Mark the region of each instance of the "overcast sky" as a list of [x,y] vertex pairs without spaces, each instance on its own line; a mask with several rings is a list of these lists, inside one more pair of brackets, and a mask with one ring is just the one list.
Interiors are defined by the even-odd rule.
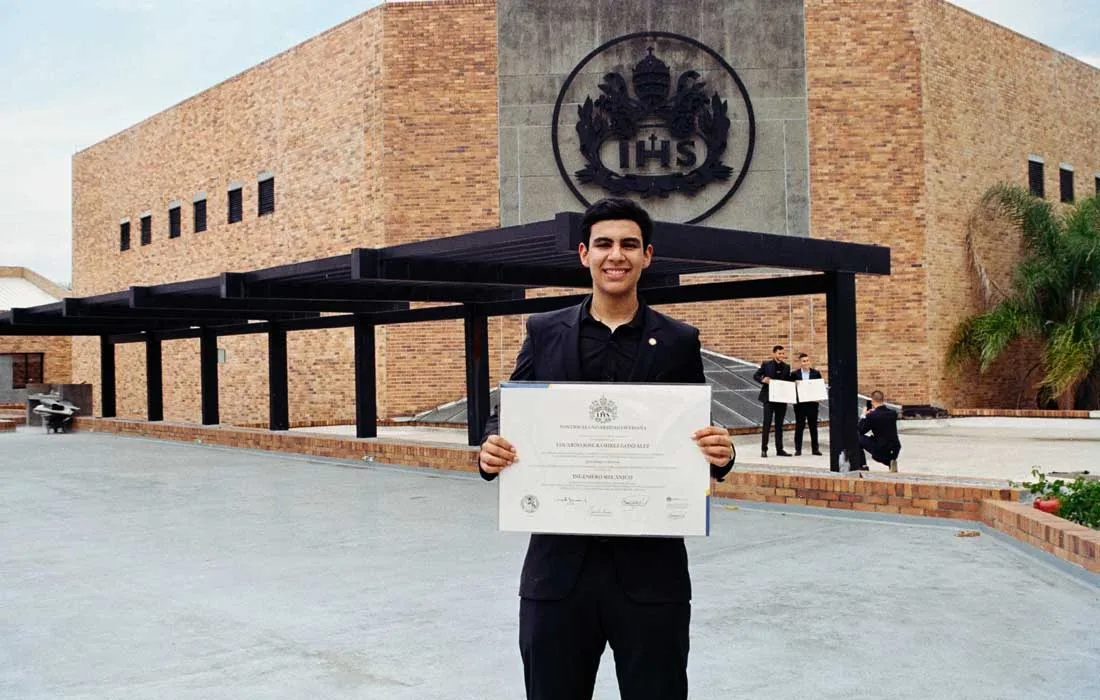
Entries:
[[[378,4],[376,0],[53,0],[0,0],[0,201],[0,265],[23,265],[64,284],[71,280],[71,158],[74,153]],[[957,4],[1100,67],[1100,26],[1096,0],[956,0]]]

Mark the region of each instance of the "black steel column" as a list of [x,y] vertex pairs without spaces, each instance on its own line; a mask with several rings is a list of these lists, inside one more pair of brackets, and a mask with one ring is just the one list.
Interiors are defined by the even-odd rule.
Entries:
[[216,425],[220,422],[219,413],[219,404],[217,334],[208,328],[202,328],[200,334],[200,372],[201,394],[201,421],[203,425]]
[[106,418],[116,418],[116,380],[115,347],[107,335],[100,335],[101,383],[101,417]]
[[146,372],[147,394],[147,421],[163,421],[163,383],[162,360],[162,345],[160,339],[150,334],[146,340]]
[[468,445],[479,445],[489,416],[489,401],[490,391],[488,345],[488,318],[477,305],[466,305],[464,323],[467,406]]
[[284,431],[289,429],[289,414],[287,352],[287,334],[285,329],[273,325],[268,333],[269,391],[269,429],[275,431]]
[[377,436],[377,410],[375,354],[375,326],[366,316],[357,315],[354,322],[354,355],[356,411],[356,438],[372,438]]
[[854,462],[862,463],[858,442],[858,378],[856,324],[856,300],[855,277],[853,273],[827,273],[830,280],[826,294],[827,316],[827,337],[829,380],[830,469],[839,472],[841,454],[845,455],[849,465],[855,466]]

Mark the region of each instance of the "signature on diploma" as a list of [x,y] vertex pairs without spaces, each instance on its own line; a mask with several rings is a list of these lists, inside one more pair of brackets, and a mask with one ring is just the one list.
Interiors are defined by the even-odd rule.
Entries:
[[640,496],[632,496],[624,497],[621,502],[623,506],[631,508],[640,508],[648,505],[648,496],[642,495]]
[[589,509],[589,515],[593,517],[608,517],[612,515],[611,510],[605,507],[598,506],[594,506]]
[[587,503],[587,499],[583,497],[565,496],[559,496],[554,500],[558,503],[566,506],[567,507],[573,507]]

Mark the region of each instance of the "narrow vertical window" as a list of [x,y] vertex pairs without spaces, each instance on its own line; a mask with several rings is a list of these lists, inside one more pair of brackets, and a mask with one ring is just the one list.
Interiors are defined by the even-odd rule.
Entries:
[[1044,187],[1044,166],[1042,160],[1035,158],[1030,158],[1028,164],[1028,184],[1030,192],[1033,196],[1044,198],[1045,194]]
[[243,208],[242,189],[238,187],[228,191],[228,208],[227,217],[228,223],[233,223],[241,221],[243,217]]
[[169,227],[169,238],[178,238],[181,234],[181,214],[180,207],[177,203],[175,206],[170,207],[168,211]]
[[275,208],[275,184],[274,175],[269,174],[261,175],[258,184],[258,215],[263,216],[274,212]]
[[194,199],[193,206],[194,233],[202,232],[207,230],[207,203],[205,197]]
[[1100,174],[1094,175],[1095,187],[1095,193],[1100,195]]
[[141,245],[149,245],[152,240],[152,231],[151,214],[147,213],[140,216],[140,238]]
[[1060,201],[1067,203],[1073,202],[1075,198],[1074,193],[1074,172],[1071,166],[1063,164],[1059,170],[1060,196]]
[[120,222],[120,251],[126,251],[130,249],[131,243],[130,222],[128,219]]

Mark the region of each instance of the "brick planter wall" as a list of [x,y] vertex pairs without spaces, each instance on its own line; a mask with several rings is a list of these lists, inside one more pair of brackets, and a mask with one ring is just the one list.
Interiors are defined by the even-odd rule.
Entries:
[[1005,488],[1001,489],[903,480],[892,478],[863,478],[842,474],[826,476],[734,471],[722,482],[714,486],[713,495],[734,499],[792,505],[821,507],[845,510],[919,516],[980,520],[983,500],[1018,502],[1020,490]]
[[375,439],[365,440],[335,436],[288,432],[274,432],[264,429],[206,426],[178,423],[150,423],[139,421],[76,417],[73,426],[74,430],[99,432],[214,445],[311,455],[344,460],[362,460],[369,458],[386,463],[449,470],[476,471],[476,449],[457,446],[389,442]]
[[1064,519],[1038,510],[1025,503],[1000,502],[991,500],[983,503],[981,514],[984,523],[1013,537],[1057,556],[1062,559],[1079,565],[1093,573],[1100,573],[1100,532]]
[[1040,418],[1063,418],[1086,419],[1090,418],[1090,411],[1084,410],[1056,410],[1022,409],[974,408],[969,409],[963,408],[949,409],[950,417],[1017,417]]
[[15,423],[7,420],[0,419],[0,432],[14,432],[17,427]]

